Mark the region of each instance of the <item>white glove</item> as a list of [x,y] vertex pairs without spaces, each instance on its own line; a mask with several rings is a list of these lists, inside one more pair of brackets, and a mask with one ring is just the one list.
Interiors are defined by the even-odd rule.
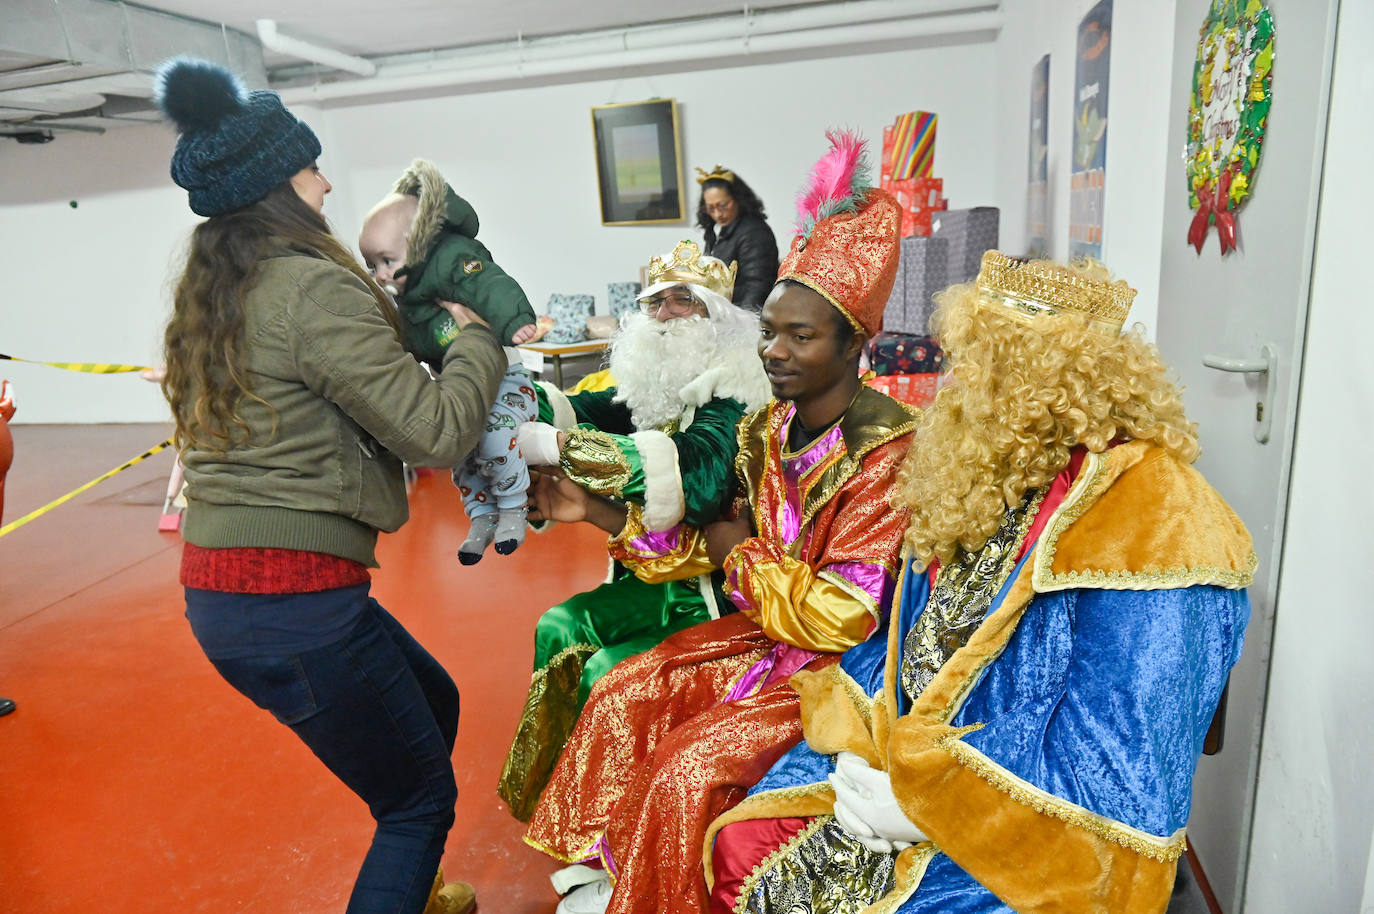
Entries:
[[836,793],[835,817],[844,830],[870,850],[882,853],[890,853],[928,839],[920,829],[909,820],[896,801],[888,773],[874,769],[860,756],[846,751],[837,756],[836,771],[828,777]]
[[550,424],[537,422],[527,422],[520,425],[517,431],[517,443],[528,465],[555,466],[559,464],[560,452],[558,441],[559,430]]

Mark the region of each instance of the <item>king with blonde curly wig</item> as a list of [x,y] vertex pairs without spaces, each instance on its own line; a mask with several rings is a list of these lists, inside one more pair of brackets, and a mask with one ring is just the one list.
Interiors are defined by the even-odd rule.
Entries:
[[989,250],[976,281],[941,294],[936,319],[953,377],[918,423],[893,501],[910,514],[901,575],[884,639],[851,649],[833,668],[796,672],[788,682],[800,696],[804,739],[755,784],[747,798],[716,823],[710,859],[718,911],[806,914],[860,908],[917,914],[1071,911],[1159,914],[1167,908],[1190,814],[1193,771],[1229,671],[1241,652],[1256,556],[1243,523],[1192,465],[1198,454],[1197,436],[1158,352],[1136,330],[1121,333],[1135,291],[1094,262],[1069,269],[1046,261],[1025,263]]
[[[934,322],[950,367],[950,378],[920,422],[901,474],[896,503],[912,512],[906,542],[921,566],[936,558],[947,563],[958,549],[976,550],[1000,527],[1007,507],[1018,505],[1028,491],[1047,485],[1068,463],[1074,446],[1099,454],[1121,440],[1150,440],[1186,464],[1199,456],[1195,425],[1186,419],[1181,395],[1156,347],[1144,339],[1139,327],[1123,333],[1076,313],[1023,313],[991,298],[973,282],[951,287],[938,295]],[[1040,260],[1029,266],[1047,271],[1069,271],[1094,283],[1111,282],[1105,266],[1092,260],[1067,269]]]

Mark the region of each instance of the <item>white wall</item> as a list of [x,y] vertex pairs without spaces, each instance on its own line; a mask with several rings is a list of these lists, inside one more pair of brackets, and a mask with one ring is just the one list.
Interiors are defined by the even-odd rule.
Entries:
[[1363,265],[1368,255],[1368,212],[1374,200],[1366,184],[1367,151],[1374,142],[1367,101],[1374,92],[1374,64],[1364,47],[1374,31],[1374,4],[1345,1],[1340,10],[1320,212],[1276,622],[1247,891],[1247,912],[1266,914],[1294,911],[1374,912],[1374,861],[1371,856],[1374,821],[1374,783],[1366,773],[1374,747],[1374,720],[1368,696],[1374,692],[1374,619],[1362,573],[1370,561],[1369,519],[1374,513],[1366,463],[1374,444],[1369,418],[1374,386],[1367,349],[1374,329]]
[[[920,108],[941,114],[935,165],[953,207],[997,204],[997,177],[988,152],[996,147],[994,44],[983,42],[704,70],[325,109],[296,107],[325,145],[320,165],[336,187],[325,208],[340,235],[353,245],[361,217],[414,156],[430,157],[480,212],[483,238],[501,265],[522,282],[538,312],[552,292],[593,292],[604,313],[607,282],[636,279],[641,265],[682,238],[701,238],[693,216],[676,226],[605,227],[600,224],[589,108],[607,102],[674,96],[680,105],[682,149],[693,211],[696,197],[692,168],[721,162],[737,170],[762,196],[782,248],[790,240],[794,197],[808,168],[826,148],[823,132],[829,126],[855,126],[880,149],[882,128],[900,112]],[[36,360],[149,362],[158,360],[160,331],[170,307],[166,289],[174,250],[196,220],[166,174],[174,137],[166,127],[116,129],[103,136],[63,134],[44,146],[0,145],[0,260],[7,286],[0,309],[0,351]],[[132,376],[91,376],[8,362],[0,370],[18,386],[19,422],[161,421],[168,415],[155,386]]]
[[[633,280],[650,256],[668,251],[681,238],[701,239],[694,222],[697,191],[693,168],[721,163],[737,171],[763,199],[781,250],[791,241],[795,195],[809,166],[828,148],[822,132],[829,126],[853,126],[873,142],[875,175],[883,128],[899,112],[921,107],[941,114],[934,171],[943,178],[953,207],[994,202],[995,177],[977,154],[994,147],[995,123],[987,102],[993,94],[993,46],[986,42],[970,45],[639,77],[333,109],[328,111],[355,210],[349,215],[333,210],[340,232],[354,240],[359,218],[415,155],[430,158],[478,211],[482,223],[481,236],[499,263],[521,281],[538,312],[553,292],[595,293],[598,311],[606,311],[606,282]],[[601,225],[589,108],[594,105],[646,99],[655,96],[677,98],[691,214],[679,225],[638,227]]]
[[[1142,323],[1152,337],[1157,315],[1168,117],[1186,115],[1167,108],[1175,0],[1115,0],[1113,7],[1104,214],[1103,261],[1139,291],[1129,320]],[[1068,255],[1069,190],[1077,29],[1081,18],[1098,0],[1002,0],[1003,27],[997,42],[997,196],[1002,208],[1001,244],[1006,252],[1023,252],[1026,244],[1026,197],[1031,71],[1044,54],[1050,54],[1048,183],[1051,256],[1061,260]],[[1188,226],[1181,226],[1177,235],[1181,244]]]
[[[0,142],[0,269],[4,277],[0,303],[0,352],[26,359],[72,362],[155,363],[171,297],[167,290],[174,257],[196,220],[167,174],[174,137],[168,128],[150,126],[113,130],[105,135],[63,134],[46,146]],[[168,413],[157,387],[134,374],[106,375],[81,374],[40,366],[0,361],[0,374],[13,382],[18,410],[15,422],[103,422],[162,421]]]

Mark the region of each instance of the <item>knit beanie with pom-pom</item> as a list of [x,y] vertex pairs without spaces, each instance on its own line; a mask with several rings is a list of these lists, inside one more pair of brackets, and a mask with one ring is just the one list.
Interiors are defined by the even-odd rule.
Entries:
[[314,132],[285,108],[275,91],[248,91],[237,77],[217,64],[190,58],[174,58],[161,65],[155,76],[155,100],[180,133],[171,162],[171,175],[175,183],[188,191],[190,209],[200,216],[214,216],[244,207],[265,197],[274,188],[317,160],[322,147]]

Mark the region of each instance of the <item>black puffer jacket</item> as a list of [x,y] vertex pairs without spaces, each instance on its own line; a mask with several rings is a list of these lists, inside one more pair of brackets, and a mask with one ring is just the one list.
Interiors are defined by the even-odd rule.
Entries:
[[766,221],[756,216],[743,216],[723,227],[716,227],[714,232],[708,231],[705,236],[705,253],[728,263],[734,261],[739,262],[732,299],[734,304],[758,312],[776,282],[779,265],[779,258],[776,240]]

